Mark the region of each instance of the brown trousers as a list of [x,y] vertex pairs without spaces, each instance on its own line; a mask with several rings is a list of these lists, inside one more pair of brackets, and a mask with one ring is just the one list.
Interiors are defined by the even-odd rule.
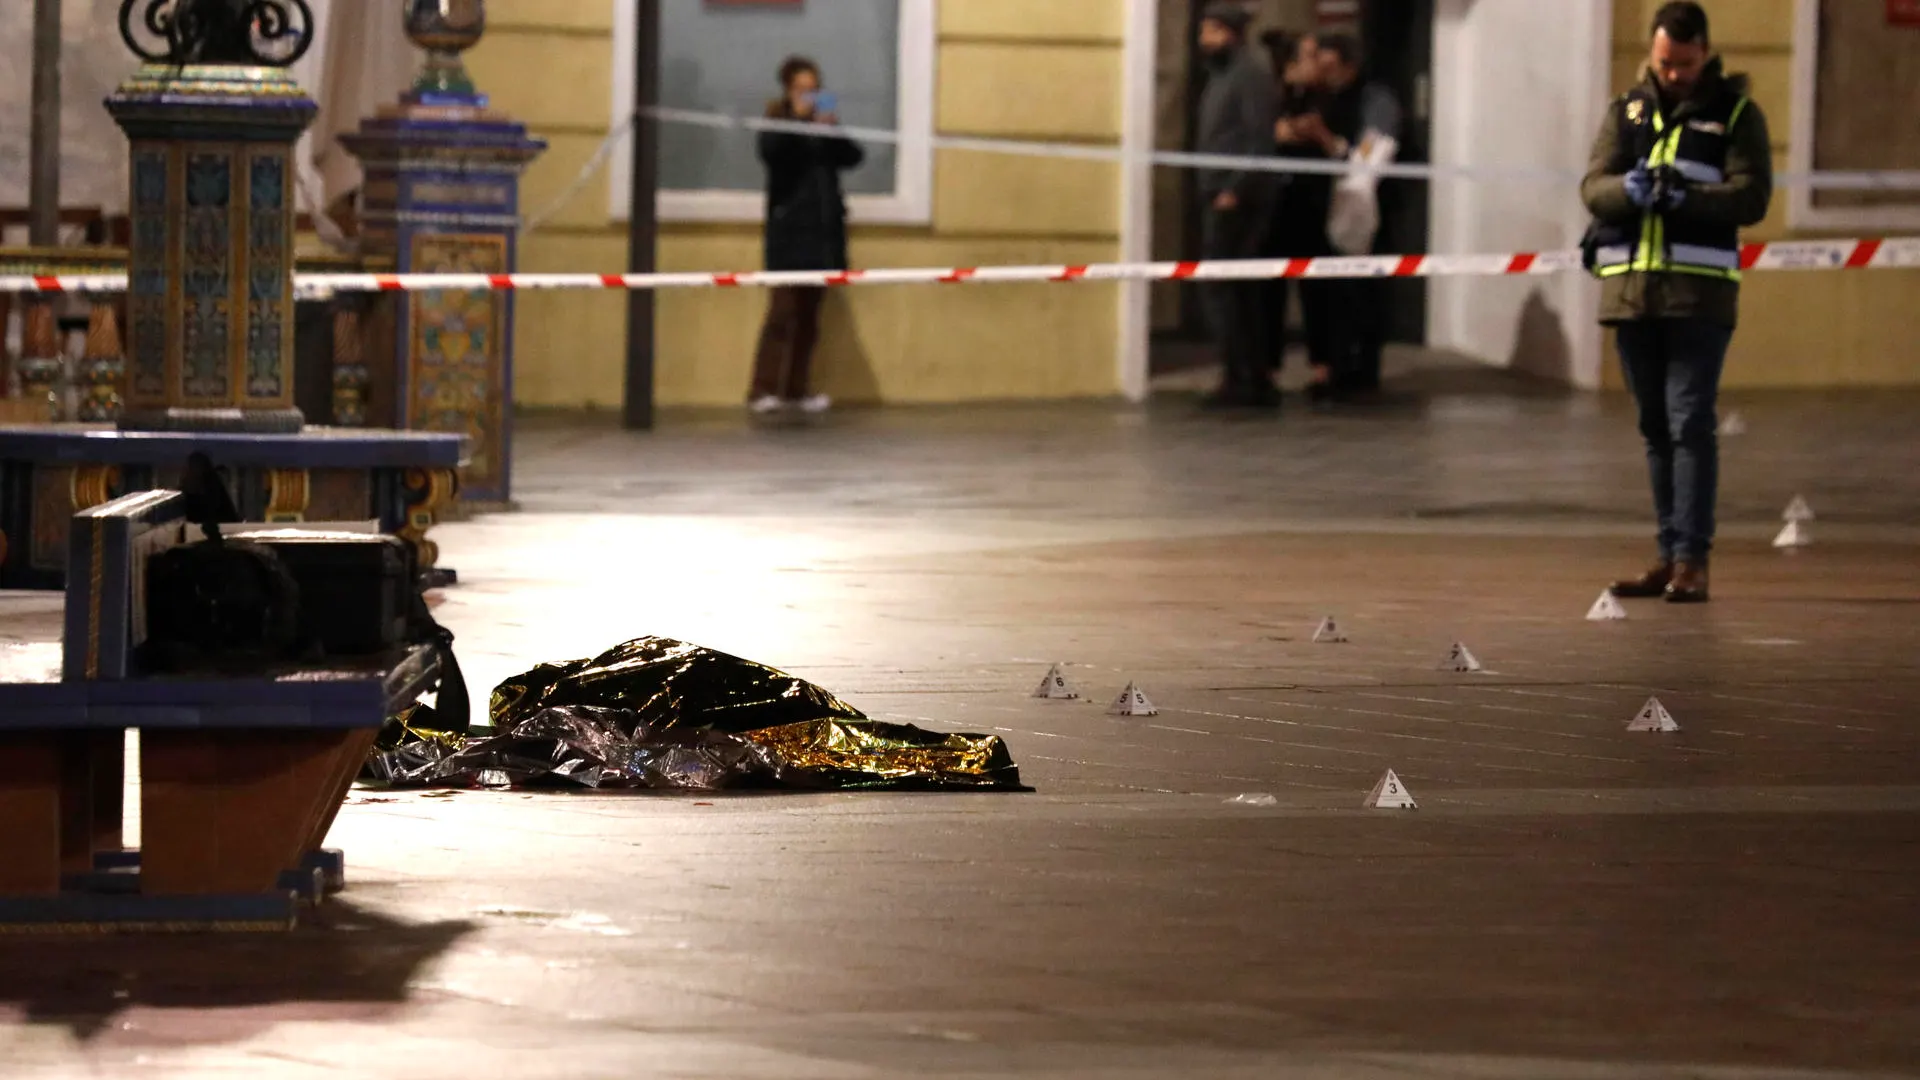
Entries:
[[826,294],[825,287],[780,287],[772,289],[757,350],[750,399],[770,396],[795,402],[808,395],[811,362],[819,334],[820,310]]

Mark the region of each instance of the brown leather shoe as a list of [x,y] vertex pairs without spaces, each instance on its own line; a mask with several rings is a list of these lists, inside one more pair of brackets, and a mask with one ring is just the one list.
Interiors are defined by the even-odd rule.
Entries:
[[1670,603],[1703,603],[1709,601],[1709,579],[1707,563],[1703,561],[1681,561],[1676,564],[1672,578],[1665,592],[1665,600]]
[[1665,593],[1674,575],[1674,565],[1662,559],[1640,576],[1616,581],[1610,587],[1610,591],[1618,598],[1658,598]]

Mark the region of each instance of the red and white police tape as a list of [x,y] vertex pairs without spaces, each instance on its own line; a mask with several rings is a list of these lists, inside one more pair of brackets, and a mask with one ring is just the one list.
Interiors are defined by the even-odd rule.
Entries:
[[[638,274],[534,273],[502,274],[388,274],[342,273],[297,274],[294,289],[301,296],[323,296],[338,292],[400,292],[446,290],[652,290],[698,288],[1111,281],[1184,281],[1541,275],[1580,271],[1583,263],[1577,250],[1515,254],[1370,256],[1183,262],[988,266],[953,268],[904,268],[834,271],[675,272]],[[1920,237],[1772,242],[1745,245],[1741,267],[1750,271],[1920,268]],[[126,274],[73,275],[0,275],[0,293],[119,293],[127,290]]]

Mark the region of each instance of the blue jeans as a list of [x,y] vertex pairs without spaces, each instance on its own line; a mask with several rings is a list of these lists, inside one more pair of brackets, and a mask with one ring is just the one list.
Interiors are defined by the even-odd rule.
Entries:
[[1627,385],[1637,402],[1640,431],[1645,442],[1658,526],[1659,553],[1668,561],[1705,561],[1710,554],[1715,534],[1718,469],[1716,404],[1720,377],[1733,329],[1697,318],[1630,320],[1616,325],[1616,339]]

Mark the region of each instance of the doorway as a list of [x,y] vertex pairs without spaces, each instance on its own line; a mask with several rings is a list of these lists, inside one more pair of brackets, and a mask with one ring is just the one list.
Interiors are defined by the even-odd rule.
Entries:
[[[1431,163],[1431,137],[1434,0],[1363,0],[1360,35],[1368,62],[1367,77],[1386,85],[1401,105],[1405,116],[1398,162],[1423,165]],[[1380,186],[1382,225],[1375,251],[1385,254],[1417,254],[1429,251],[1430,200],[1429,181],[1388,177]],[[1415,277],[1384,282],[1380,285],[1387,292],[1388,342],[1424,346],[1427,335],[1427,281]]]
[[[1388,86],[1402,106],[1404,119],[1399,162],[1426,165],[1431,159],[1432,45],[1436,0],[1364,0],[1339,24],[1328,24],[1313,0],[1259,0],[1248,5],[1257,13],[1249,37],[1256,42],[1265,30],[1340,30],[1358,34],[1367,56],[1366,77]],[[1163,151],[1192,151],[1199,101],[1206,80],[1198,59],[1195,39],[1206,0],[1162,0],[1159,5],[1156,74],[1155,147]],[[1155,284],[1151,292],[1151,371],[1156,377],[1214,363],[1195,285]],[[1152,257],[1157,261],[1193,260],[1200,254],[1200,221],[1192,169],[1158,168],[1154,173]],[[1382,229],[1375,248],[1383,254],[1425,253],[1429,240],[1428,184],[1425,180],[1390,179],[1381,183]],[[1388,292],[1389,342],[1418,345],[1426,343],[1427,283],[1419,279],[1398,279],[1380,284]]]

